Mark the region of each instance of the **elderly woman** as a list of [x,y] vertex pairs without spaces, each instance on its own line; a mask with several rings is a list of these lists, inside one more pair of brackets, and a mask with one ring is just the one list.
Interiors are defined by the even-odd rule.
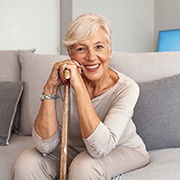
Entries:
[[[36,144],[36,148],[27,150],[19,157],[15,165],[14,179],[17,180],[31,179],[36,180],[57,179],[59,175],[59,149],[61,129],[61,119],[57,120],[56,103],[56,98],[59,97],[58,93],[58,89],[67,81],[64,76],[64,70],[67,69],[71,72],[70,82],[71,90],[71,103],[69,125],[68,154],[68,179],[73,180],[88,180],[93,179],[108,180],[120,174],[145,166],[149,161],[149,156],[142,140],[136,132],[136,128],[132,120],[133,111],[139,95],[139,89],[137,85],[134,81],[123,74],[109,67],[112,52],[111,45],[111,30],[108,20],[104,17],[94,14],[85,14],[80,16],[71,23],[67,30],[64,42],[66,48],[69,54],[70,59],[55,63],[53,67],[50,75],[44,87],[44,93],[39,113],[34,123],[33,134]],[[46,99],[47,95],[51,98]]]

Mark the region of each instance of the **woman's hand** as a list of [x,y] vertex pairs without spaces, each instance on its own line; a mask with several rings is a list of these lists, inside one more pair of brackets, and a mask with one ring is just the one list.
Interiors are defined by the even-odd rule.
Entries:
[[81,71],[81,66],[77,61],[73,60],[65,60],[60,62],[55,63],[50,74],[49,79],[48,79],[44,89],[45,89],[44,91],[51,94],[56,94],[57,92],[58,87],[62,85],[67,82],[67,80],[64,75],[64,73],[65,69],[69,70],[71,75],[70,79],[70,83],[73,88],[75,84],[75,81],[77,84],[78,80],[78,79],[82,79],[81,77],[82,69]]

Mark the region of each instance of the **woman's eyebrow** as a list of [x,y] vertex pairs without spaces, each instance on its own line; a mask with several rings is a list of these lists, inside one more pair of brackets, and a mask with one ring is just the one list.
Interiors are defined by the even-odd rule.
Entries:
[[102,44],[104,45],[106,43],[102,41],[99,41],[97,42],[93,45]]
[[[102,41],[98,41],[93,44],[93,45],[102,44],[106,44]],[[87,46],[85,47],[89,46],[83,43],[79,43],[75,46]]]
[[86,46],[86,45],[82,43],[79,43],[75,46]]

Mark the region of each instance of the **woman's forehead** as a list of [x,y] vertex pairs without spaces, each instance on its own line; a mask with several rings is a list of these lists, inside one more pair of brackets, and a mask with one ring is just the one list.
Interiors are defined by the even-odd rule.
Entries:
[[107,41],[104,31],[101,29],[100,29],[95,33],[91,34],[86,37],[79,40],[76,44],[80,44],[78,45],[82,44],[81,45],[89,43],[88,44],[90,43],[91,44],[106,43]]

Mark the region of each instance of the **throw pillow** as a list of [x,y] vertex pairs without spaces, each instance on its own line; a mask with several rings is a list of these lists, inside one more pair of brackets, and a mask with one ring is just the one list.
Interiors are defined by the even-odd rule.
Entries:
[[23,87],[23,83],[19,81],[18,82],[2,81],[0,83],[0,125],[0,145],[8,145],[10,139],[13,123],[19,101],[22,93]]
[[180,74],[169,77],[149,82],[139,83],[140,89],[140,95],[137,103],[135,107],[133,119],[136,125],[138,134],[142,137],[146,145],[148,150],[158,149],[165,148],[180,147]]

